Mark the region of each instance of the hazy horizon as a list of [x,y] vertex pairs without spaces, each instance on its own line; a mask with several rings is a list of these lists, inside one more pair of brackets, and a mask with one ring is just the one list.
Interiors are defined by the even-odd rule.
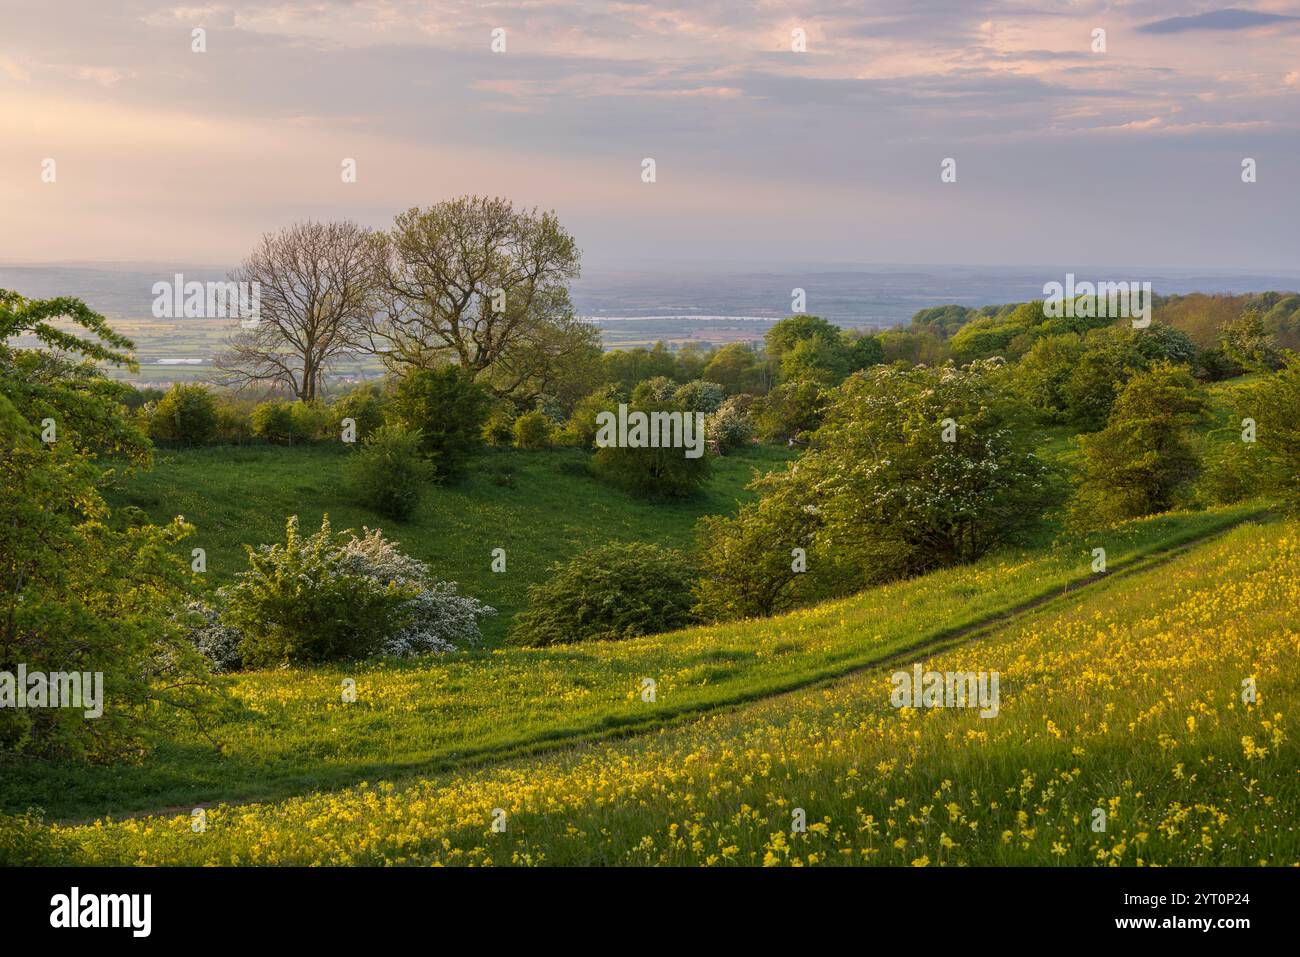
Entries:
[[[1300,3],[1270,0],[1230,8],[1194,2],[935,2],[811,0],[805,4],[625,0],[613,8],[583,0],[482,6],[460,2],[252,0],[185,6],[151,0],[42,2],[9,2],[0,43],[0,103],[9,147],[0,158],[0,262],[236,263],[268,232],[305,218],[346,218],[381,228],[400,210],[468,193],[506,195],[518,205],[553,209],[584,251],[588,267],[671,258],[753,264],[979,265],[1165,263],[1171,267],[1240,272],[1291,270],[1300,250]],[[956,160],[956,182],[940,182],[941,162]],[[640,180],[646,157],[656,161],[656,182]],[[1241,180],[1244,160],[1256,163],[1256,182]],[[343,182],[344,161],[355,160],[356,182]],[[499,29],[506,49],[490,48]]]

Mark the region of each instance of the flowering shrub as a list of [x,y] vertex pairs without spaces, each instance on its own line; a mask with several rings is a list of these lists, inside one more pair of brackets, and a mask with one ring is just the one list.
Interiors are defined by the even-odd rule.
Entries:
[[416,589],[355,573],[355,562],[346,555],[325,517],[319,531],[305,538],[299,534],[297,515],[286,521],[286,542],[247,549],[250,566],[224,594],[226,606],[221,622],[244,632],[241,650],[245,665],[271,666],[292,662],[314,662],[363,657],[379,652],[387,639],[408,623],[407,603],[417,594]]
[[716,383],[703,380],[694,380],[677,388],[673,394],[672,401],[686,410],[708,413],[714,413],[721,407],[726,396],[724,387]]
[[404,655],[448,651],[479,641],[478,619],[495,613],[495,609],[456,593],[456,584],[432,580],[425,564],[400,552],[379,530],[365,528],[362,537],[349,530],[336,537],[326,515],[318,532],[306,538],[299,536],[296,515],[288,519],[285,543],[249,549],[250,570],[240,573],[238,582],[218,592],[226,606],[219,623],[198,629],[193,640],[210,659],[230,661],[229,643],[235,634],[243,634],[238,650],[245,664],[256,666],[301,661],[323,661],[380,654]]
[[214,673],[224,673],[238,670],[242,665],[240,646],[244,637],[239,629],[222,623],[217,610],[203,602],[191,602],[186,607],[192,621],[198,621],[187,633],[188,639],[208,662],[210,670]]
[[755,427],[747,407],[752,403],[752,396],[740,395],[727,398],[716,411],[706,419],[706,434],[710,443],[715,443],[719,449],[737,448],[751,443],[754,439]]
[[381,530],[365,528],[361,538],[354,536],[342,547],[349,572],[383,582],[390,582],[415,592],[405,606],[407,624],[388,637],[382,647],[383,653],[402,656],[432,652],[441,653],[477,643],[481,638],[477,620],[496,613],[495,609],[475,599],[457,594],[457,583],[431,580],[426,564],[400,552],[394,542],[384,538]]

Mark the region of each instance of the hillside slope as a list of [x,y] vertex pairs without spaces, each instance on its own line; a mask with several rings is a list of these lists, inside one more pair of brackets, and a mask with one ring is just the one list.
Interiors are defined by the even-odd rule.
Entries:
[[[1001,678],[1000,714],[988,720],[972,709],[891,708],[888,667],[625,741],[578,746],[545,757],[427,778],[404,786],[382,783],[268,804],[208,811],[206,832],[193,833],[188,815],[56,829],[43,835],[53,852],[94,863],[268,863],[835,864],[1293,864],[1300,861],[1293,726],[1300,686],[1300,637],[1293,612],[1300,598],[1300,527],[1278,523],[1244,526],[1146,572],[1113,579],[974,641],[917,662],[933,670],[999,671]],[[1254,703],[1242,703],[1244,680],[1258,692]],[[791,829],[798,808],[806,815],[807,830]],[[756,639],[768,623],[753,622]]]

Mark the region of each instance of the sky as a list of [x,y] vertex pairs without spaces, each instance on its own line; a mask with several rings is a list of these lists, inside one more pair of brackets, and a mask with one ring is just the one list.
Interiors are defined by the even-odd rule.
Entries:
[[[182,5],[146,0],[0,0],[0,261],[237,263],[263,234],[302,219],[351,219],[382,229],[401,210],[468,193],[505,195],[521,206],[553,209],[579,243],[586,267],[684,262],[1142,265],[1294,272],[1300,250],[1300,2],[987,2],[983,0],[703,0],[494,2],[277,0]],[[956,182],[941,181],[942,163],[955,159]],[[1255,160],[1256,182],[1242,182],[1244,159]],[[645,158],[655,160],[655,182],[642,182]],[[493,30],[504,30],[505,51],[493,51]],[[355,160],[355,183],[341,174]]]

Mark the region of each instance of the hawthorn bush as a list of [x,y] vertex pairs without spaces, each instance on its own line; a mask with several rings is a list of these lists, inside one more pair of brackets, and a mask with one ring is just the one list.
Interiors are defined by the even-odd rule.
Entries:
[[529,608],[516,616],[511,634],[512,643],[539,646],[594,640],[616,640],[681,628],[694,622],[692,589],[694,574],[691,563],[681,553],[649,543],[612,543],[583,552],[567,562],[553,565],[550,580],[529,587]]

